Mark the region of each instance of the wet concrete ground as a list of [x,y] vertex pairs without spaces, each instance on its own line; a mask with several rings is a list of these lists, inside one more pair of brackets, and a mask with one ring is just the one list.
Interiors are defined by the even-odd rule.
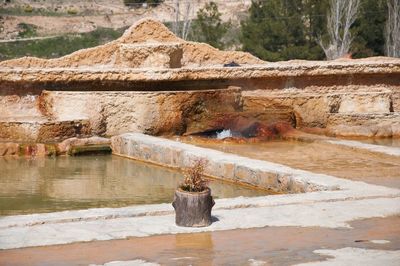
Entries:
[[[354,247],[366,249],[389,250],[400,250],[400,216],[384,218],[377,218],[355,221],[351,223],[352,229],[339,228],[335,229],[329,229],[317,227],[269,227],[258,229],[251,229],[188,234],[164,235],[122,240],[100,241],[94,242],[8,250],[0,251],[0,265],[75,265],[102,264],[112,261],[127,261],[139,259],[164,265],[291,265],[300,263],[327,259],[312,252],[318,249],[340,249],[346,247]],[[372,243],[371,240],[384,240],[391,241],[383,244]]]

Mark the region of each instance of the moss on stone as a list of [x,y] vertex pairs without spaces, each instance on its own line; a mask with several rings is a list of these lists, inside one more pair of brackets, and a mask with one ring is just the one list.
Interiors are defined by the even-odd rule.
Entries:
[[111,147],[108,145],[99,144],[97,145],[92,145],[76,146],[72,146],[68,151],[68,155],[74,156],[83,154],[94,153],[111,153]]
[[55,144],[45,144],[46,155],[49,156],[56,156],[57,154],[57,148]]

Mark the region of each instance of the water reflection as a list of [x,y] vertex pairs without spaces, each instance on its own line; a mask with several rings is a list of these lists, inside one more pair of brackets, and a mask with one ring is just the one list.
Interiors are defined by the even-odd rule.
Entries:
[[188,234],[176,234],[174,237],[174,243],[173,252],[170,253],[175,257],[169,259],[174,262],[174,265],[195,265],[199,263],[202,265],[213,265],[213,257],[215,256],[213,238],[211,232],[204,232],[206,233]]
[[[0,214],[4,215],[43,212],[100,207],[117,207],[138,204],[147,204],[168,202],[172,201],[175,188],[182,178],[182,174],[179,172],[115,156],[105,155],[93,156],[45,158],[37,158],[30,160],[23,158],[0,158]],[[212,180],[210,184],[215,198],[228,197],[265,195],[266,191],[253,190],[243,187]]]

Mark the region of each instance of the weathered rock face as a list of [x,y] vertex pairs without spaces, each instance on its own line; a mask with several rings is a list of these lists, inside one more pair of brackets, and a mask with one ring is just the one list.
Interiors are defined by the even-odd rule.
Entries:
[[[329,135],[358,137],[398,137],[400,135],[395,125],[400,122],[398,114],[399,110],[395,102],[395,96],[400,88],[395,86],[380,85],[374,86],[359,86],[351,84],[347,86],[329,86],[320,88],[306,87],[301,89],[295,88],[276,90],[261,90],[247,91],[243,92],[244,110],[249,110],[268,113],[273,112],[280,112],[293,113],[295,127],[300,129],[317,128],[321,128],[325,129],[323,132]],[[383,126],[393,128],[380,133],[383,129],[379,130],[377,129]]]
[[4,156],[19,155],[19,144],[15,143],[0,143],[0,156]]
[[146,43],[144,44],[124,44],[120,45],[119,50],[120,56],[118,59],[118,64],[125,67],[136,68],[180,68],[181,66],[182,55],[183,51],[180,43],[168,43],[164,44],[160,43]]
[[[378,57],[358,60],[342,60],[318,62],[297,60],[272,63],[265,62],[247,53],[230,51],[221,51],[206,44],[185,41],[177,37],[161,23],[150,19],[143,19],[127,30],[121,38],[104,45],[79,51],[60,58],[47,60],[29,57],[0,62],[0,140],[37,141],[58,141],[75,136],[84,137],[93,135],[110,136],[132,131],[156,135],[189,134],[237,126],[246,121],[260,128],[264,128],[267,136],[271,130],[269,125],[285,122],[296,128],[338,136],[400,137],[398,128],[400,107],[400,59]],[[222,67],[233,60],[240,67]]]
[[71,154],[75,151],[73,150],[78,148],[84,152],[89,151],[93,151],[92,147],[96,147],[96,151],[105,150],[109,149],[111,143],[110,139],[94,136],[95,137],[83,138],[77,138],[75,137],[67,139],[59,143],[53,143],[49,144],[41,143],[26,143],[4,142],[0,142],[0,156],[23,156],[32,157],[51,156],[67,154]]
[[327,132],[329,135],[346,137],[376,137],[380,138],[389,137],[400,137],[400,113],[386,113],[374,114],[368,113],[364,114],[350,113],[345,114],[333,114],[329,116],[327,127]]
[[92,132],[89,122],[84,119],[60,120],[38,120],[34,117],[24,117],[24,119],[10,120],[6,120],[0,121],[0,140],[7,141],[32,142],[47,142],[60,141],[64,139],[77,136],[81,137],[90,136]]
[[201,118],[210,114],[240,111],[240,90],[236,88],[229,88],[224,90],[206,91],[164,92],[52,92],[48,91],[44,92],[43,99],[50,103],[50,108],[46,111],[53,117],[58,120],[66,120],[71,119],[71,115],[90,121],[92,133],[100,135],[112,136],[128,132],[140,132],[154,135],[169,134],[181,134],[186,132],[188,126],[199,121],[201,122]]

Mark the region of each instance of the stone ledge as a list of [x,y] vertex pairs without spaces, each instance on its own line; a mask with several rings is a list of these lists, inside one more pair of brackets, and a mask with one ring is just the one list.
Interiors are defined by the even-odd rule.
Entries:
[[306,61],[294,63],[290,61],[286,62],[272,63],[235,67],[212,66],[191,68],[161,69],[122,68],[95,67],[63,68],[58,67],[52,68],[24,68],[18,67],[12,68],[4,67],[0,67],[0,81],[7,82],[50,82],[95,81],[99,82],[110,81],[123,81],[148,82],[163,81],[204,80],[227,79],[233,80],[242,79],[270,78],[308,76],[317,76],[371,74],[383,74],[387,75],[400,73],[400,62],[397,60],[390,61],[390,64],[383,60],[382,62],[365,62],[361,61],[349,62],[320,62]]
[[90,135],[90,122],[86,119],[76,119],[74,120],[57,120],[53,121],[49,120],[35,121],[0,121],[0,140],[5,141],[17,141],[40,142],[50,142],[57,141],[77,136],[84,137]]
[[393,112],[384,114],[368,113],[361,114],[347,113],[341,113],[329,114],[329,115],[326,127],[329,135],[345,137],[400,137],[400,112]]
[[[287,166],[260,160],[252,159],[236,155],[165,139],[150,136],[138,133],[130,133],[112,137],[111,141],[112,149],[114,154],[175,168],[182,168],[190,166],[194,159],[204,159],[209,162],[205,172],[206,175],[225,180],[248,184],[266,189],[270,189],[275,191],[295,193],[301,192],[324,191],[330,192],[341,191],[352,191],[352,196],[361,186],[364,191],[369,185],[362,182],[356,182],[322,174],[318,174],[306,171],[291,168]],[[374,186],[374,192],[379,191],[379,186]],[[387,192],[387,187],[383,189]]]

